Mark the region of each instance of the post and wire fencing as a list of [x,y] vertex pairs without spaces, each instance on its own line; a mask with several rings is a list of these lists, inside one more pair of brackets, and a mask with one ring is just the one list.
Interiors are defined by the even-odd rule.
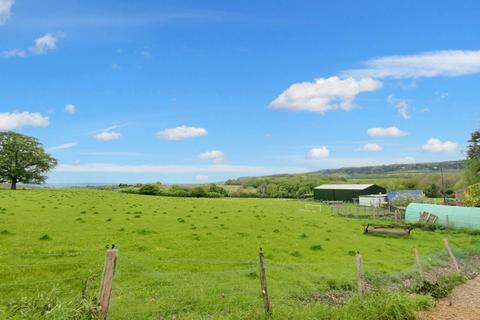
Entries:
[[305,204],[303,209],[299,209],[305,212],[328,214],[336,216],[365,219],[392,220],[396,223],[401,223],[404,219],[404,210],[398,208],[388,207],[361,206],[357,203],[354,204],[350,203],[339,202],[337,203]]
[[[281,262],[272,258],[261,247],[258,252],[258,259],[238,260],[223,259],[220,255],[215,258],[197,259],[189,259],[181,256],[177,258],[164,258],[160,255],[145,254],[129,251],[122,254],[122,250],[112,246],[94,255],[90,252],[35,253],[16,256],[17,260],[27,259],[28,263],[12,265],[14,277],[3,276],[0,285],[0,297],[5,297],[9,291],[12,299],[18,298],[16,304],[6,304],[18,310],[24,308],[21,303],[35,305],[35,299],[43,299],[42,303],[55,303],[47,296],[52,292],[75,299],[83,300],[90,299],[90,311],[99,319],[143,319],[151,317],[174,316],[178,314],[222,314],[238,311],[245,315],[264,313],[267,317],[275,313],[275,309],[294,303],[302,303],[318,297],[300,294],[302,288],[295,288],[295,284],[301,280],[314,282],[325,281],[332,288],[342,287],[341,279],[350,278],[355,285],[351,288],[347,286],[351,296],[356,294],[362,298],[369,293],[368,275],[365,271],[374,270],[370,266],[376,263],[374,259],[363,257],[360,251],[347,258],[348,266],[335,265],[327,259],[317,262],[303,263]],[[464,260],[459,260],[452,249],[448,240],[444,238],[442,259],[449,266],[444,272],[452,271],[460,274],[465,273],[467,267]],[[428,277],[419,248],[415,247],[411,252],[412,271],[422,282]],[[40,296],[25,299],[31,292],[40,292]],[[13,310],[0,310],[0,315],[5,314]],[[75,259],[71,262],[63,262],[70,257]],[[328,299],[328,294],[319,300]],[[65,278],[58,274],[68,274]]]

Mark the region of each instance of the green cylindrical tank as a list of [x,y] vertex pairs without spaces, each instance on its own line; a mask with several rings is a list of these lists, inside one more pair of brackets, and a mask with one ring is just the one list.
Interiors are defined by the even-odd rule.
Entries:
[[446,225],[446,215],[448,218],[449,226],[454,227],[461,228],[480,229],[480,208],[470,207],[450,206],[429,204],[417,203],[410,203],[406,209],[405,216],[405,221],[408,223],[418,223],[421,212],[426,212],[434,214],[438,217],[437,224]]

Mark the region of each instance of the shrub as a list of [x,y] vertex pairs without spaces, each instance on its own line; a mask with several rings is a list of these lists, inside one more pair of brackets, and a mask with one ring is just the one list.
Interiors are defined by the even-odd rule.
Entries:
[[150,184],[146,184],[142,186],[138,191],[139,194],[148,195],[155,195],[159,194],[159,187],[156,185]]
[[414,289],[415,292],[420,294],[429,295],[436,299],[440,299],[445,297],[449,295],[452,290],[458,285],[465,282],[465,278],[457,273],[450,273],[441,276],[436,282],[432,282],[424,281],[418,284]]
[[469,186],[465,191],[465,203],[469,206],[476,207],[480,207],[480,183],[479,183]]

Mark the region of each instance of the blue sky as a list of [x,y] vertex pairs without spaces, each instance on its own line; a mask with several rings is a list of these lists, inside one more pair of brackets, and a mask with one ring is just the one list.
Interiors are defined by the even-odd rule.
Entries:
[[339,167],[462,159],[469,133],[480,126],[480,49],[478,45],[480,38],[480,3],[473,1],[333,1],[113,1],[65,1],[0,0],[0,130],[12,130],[37,137],[59,161],[59,166],[50,175],[49,182],[147,182],[186,183],[220,181],[228,178],[284,172],[297,172]]

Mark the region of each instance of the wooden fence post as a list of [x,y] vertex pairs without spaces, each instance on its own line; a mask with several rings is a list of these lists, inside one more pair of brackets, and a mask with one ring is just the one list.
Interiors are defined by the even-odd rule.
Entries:
[[417,270],[420,276],[421,281],[423,282],[424,280],[423,267],[422,269],[421,259],[417,248],[414,248],[415,257]]
[[105,257],[105,261],[101,284],[100,288],[99,301],[100,306],[99,315],[99,319],[103,320],[107,319],[111,293],[112,291],[113,279],[116,267],[117,255],[117,249],[107,249]]
[[362,256],[358,253],[356,257],[357,273],[357,282],[358,292],[361,297],[363,297],[365,293],[366,289],[365,284],[365,279],[363,269],[363,260]]
[[460,269],[457,261],[450,246],[447,238],[444,238],[444,243],[449,255],[451,259],[456,272],[459,273],[460,273]]
[[268,294],[266,276],[264,258],[264,253],[262,248],[260,248],[259,253],[259,267],[260,273],[261,289],[261,293],[263,298],[264,306],[265,313],[268,315],[272,312]]

